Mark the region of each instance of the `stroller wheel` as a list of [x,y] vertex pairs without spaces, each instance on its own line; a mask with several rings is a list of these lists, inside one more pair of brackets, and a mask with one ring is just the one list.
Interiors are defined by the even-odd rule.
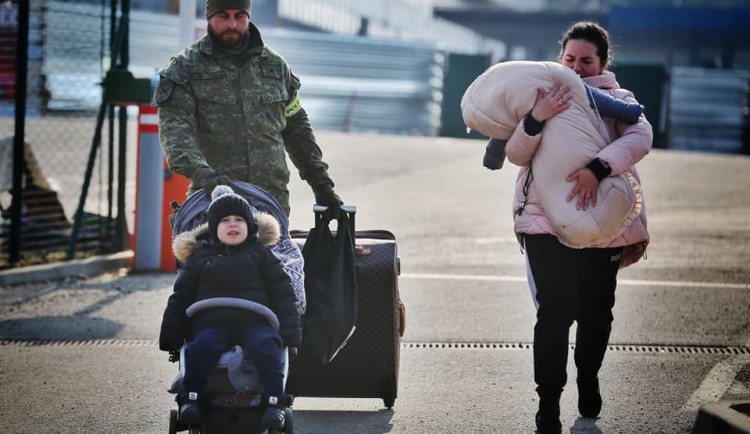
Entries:
[[177,410],[172,409],[170,412],[169,430],[169,434],[176,434],[178,431],[178,414]]
[[293,412],[291,408],[287,407],[285,410],[285,423],[283,431],[287,434],[293,434]]

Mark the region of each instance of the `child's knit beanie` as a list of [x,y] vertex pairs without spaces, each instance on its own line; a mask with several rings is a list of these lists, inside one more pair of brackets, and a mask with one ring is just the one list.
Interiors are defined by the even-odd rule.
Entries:
[[224,185],[218,185],[213,191],[211,195],[212,200],[208,208],[208,228],[213,240],[218,242],[217,231],[219,222],[225,217],[231,215],[236,215],[241,217],[246,221],[248,228],[248,238],[253,238],[255,232],[255,226],[249,203],[241,196],[235,193],[231,187]]

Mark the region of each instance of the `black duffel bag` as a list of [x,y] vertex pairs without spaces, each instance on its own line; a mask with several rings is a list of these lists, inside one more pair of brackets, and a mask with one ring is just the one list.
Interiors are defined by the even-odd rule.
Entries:
[[[303,317],[303,338],[299,356],[303,359],[324,364],[331,362],[354,332],[357,312],[357,282],[353,236],[350,218],[345,210],[340,209],[327,211],[316,215],[316,226],[310,230],[303,249],[307,309]],[[334,218],[338,221],[335,235],[331,231],[329,225]]]

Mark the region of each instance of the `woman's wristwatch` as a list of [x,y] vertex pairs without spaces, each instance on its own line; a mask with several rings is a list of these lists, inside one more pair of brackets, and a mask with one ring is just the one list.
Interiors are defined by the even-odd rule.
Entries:
[[599,182],[600,182],[611,174],[612,170],[609,164],[605,161],[598,158],[595,158],[586,166],[595,176]]

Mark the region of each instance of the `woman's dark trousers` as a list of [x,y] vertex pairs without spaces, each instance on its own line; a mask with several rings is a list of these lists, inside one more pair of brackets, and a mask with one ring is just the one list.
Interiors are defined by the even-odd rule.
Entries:
[[557,401],[567,380],[566,368],[567,364],[569,330],[574,320],[578,323],[574,356],[579,378],[595,379],[601,366],[607,347],[613,319],[612,310],[615,300],[616,279],[623,248],[596,248],[574,249],[561,244],[555,236],[547,234],[523,236],[536,291],[536,299],[538,303],[537,319],[534,331],[534,376],[540,398]]

